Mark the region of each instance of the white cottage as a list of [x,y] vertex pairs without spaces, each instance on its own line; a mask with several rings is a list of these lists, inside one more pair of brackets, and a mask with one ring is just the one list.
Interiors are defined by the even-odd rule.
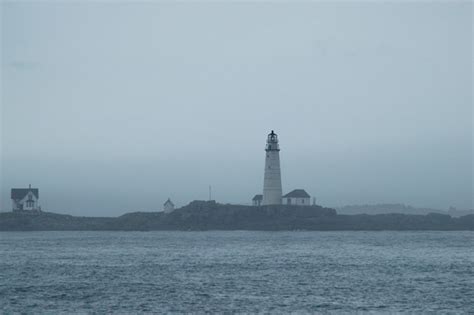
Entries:
[[174,205],[172,201],[171,201],[169,197],[168,200],[164,203],[163,207],[164,205],[164,211],[165,213],[169,213],[173,211],[174,209]]
[[258,194],[254,196],[252,200],[252,205],[255,206],[260,206],[262,204],[263,196],[262,194]]
[[282,197],[282,203],[285,205],[311,206],[310,200],[310,196],[305,190],[301,189],[296,189]]
[[39,205],[39,192],[38,188],[31,188],[31,185],[29,185],[29,188],[12,188],[11,190],[12,210],[15,211],[29,210],[30,211],[40,211],[41,209]]

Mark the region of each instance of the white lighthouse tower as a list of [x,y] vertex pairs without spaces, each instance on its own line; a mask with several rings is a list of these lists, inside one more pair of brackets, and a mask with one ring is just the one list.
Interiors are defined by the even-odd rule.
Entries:
[[278,136],[272,130],[267,139],[265,164],[263,197],[262,205],[277,205],[282,203],[282,192],[281,175],[280,166]]

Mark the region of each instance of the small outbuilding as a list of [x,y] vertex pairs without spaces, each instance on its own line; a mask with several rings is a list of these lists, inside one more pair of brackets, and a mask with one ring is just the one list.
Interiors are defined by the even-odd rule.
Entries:
[[166,202],[165,202],[163,206],[164,206],[164,211],[165,213],[169,213],[175,210],[174,206],[175,207],[173,203],[170,199],[169,197]]
[[295,189],[282,197],[282,204],[287,205],[309,206],[311,205],[311,201],[310,203],[311,198],[309,194],[303,189]]
[[252,200],[252,205],[255,206],[260,206],[262,202],[263,198],[263,195],[262,194],[258,194],[254,196]]

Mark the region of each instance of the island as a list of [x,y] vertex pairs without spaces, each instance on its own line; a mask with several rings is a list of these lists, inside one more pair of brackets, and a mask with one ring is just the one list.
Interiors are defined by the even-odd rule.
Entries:
[[327,208],[316,205],[303,207],[285,205],[263,206],[258,207],[241,205],[221,204],[211,201],[194,201],[189,204],[170,213],[158,212],[136,212],[128,213],[118,217],[81,217],[45,212],[35,212],[21,211],[0,213],[0,231],[39,231],[68,230],[75,231],[79,230],[98,231],[146,231],[165,230],[188,231],[223,230],[252,230],[273,231],[296,230],[318,231],[348,230],[352,231],[401,230],[474,230],[474,215],[468,215],[456,218],[444,214],[434,213],[423,215],[415,215],[395,213],[369,215],[365,214],[353,215],[339,215],[335,209]]

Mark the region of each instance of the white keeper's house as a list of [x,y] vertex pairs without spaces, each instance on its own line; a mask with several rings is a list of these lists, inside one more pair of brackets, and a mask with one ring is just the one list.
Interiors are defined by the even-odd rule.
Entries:
[[39,188],[31,188],[31,185],[29,185],[29,188],[11,188],[12,211],[21,211],[25,210],[30,211],[39,211],[42,209],[39,205]]
[[311,206],[310,201],[311,197],[310,196],[304,189],[295,189],[282,197],[282,204],[286,205]]

